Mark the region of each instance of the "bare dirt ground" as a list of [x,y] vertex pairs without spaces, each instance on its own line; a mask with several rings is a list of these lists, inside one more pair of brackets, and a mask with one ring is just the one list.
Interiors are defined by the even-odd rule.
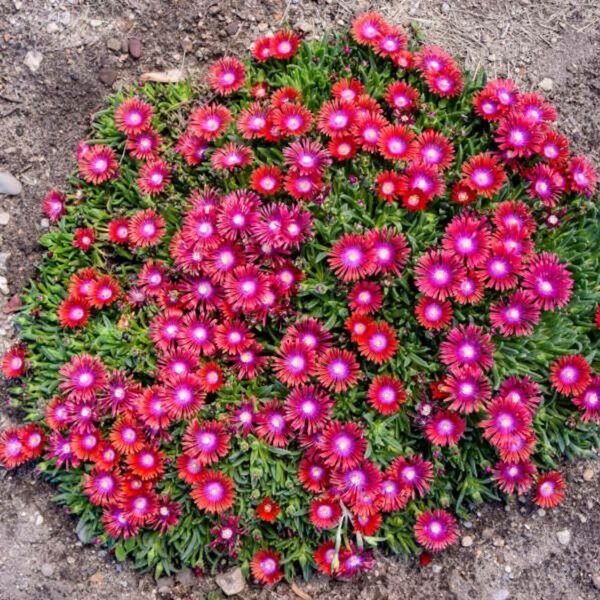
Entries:
[[[9,312],[13,297],[33,274],[39,251],[35,240],[46,225],[38,204],[48,187],[62,185],[73,164],[76,142],[85,135],[90,115],[110,90],[134,82],[143,71],[183,67],[191,77],[200,78],[207,62],[223,54],[245,52],[253,38],[285,22],[313,37],[325,29],[346,27],[356,13],[375,7],[398,24],[417,23],[429,39],[463,57],[469,69],[484,68],[491,75],[511,76],[525,89],[541,89],[558,105],[561,127],[578,151],[600,160],[600,116],[596,108],[600,94],[600,8],[594,0],[457,0],[439,1],[269,0],[0,0],[0,170],[8,170],[23,183],[23,193],[17,196],[0,196],[0,352],[10,344],[14,331]],[[484,506],[462,529],[462,545],[442,555],[426,568],[420,568],[415,560],[381,559],[375,570],[350,583],[334,583],[318,577],[299,586],[313,598],[378,600],[406,598],[423,599],[591,599],[600,597],[600,458],[595,458],[565,467],[571,490],[563,507],[548,514],[518,501],[508,506]],[[195,578],[190,571],[154,582],[151,576],[135,573],[128,564],[120,565],[101,548],[81,545],[74,532],[74,522],[50,501],[54,490],[35,476],[32,470],[24,469],[12,474],[0,472],[0,600],[184,598],[221,598],[216,582],[208,577]],[[285,584],[272,591],[247,588],[243,598],[297,598]],[[0,412],[0,427],[11,421],[10,409]]]

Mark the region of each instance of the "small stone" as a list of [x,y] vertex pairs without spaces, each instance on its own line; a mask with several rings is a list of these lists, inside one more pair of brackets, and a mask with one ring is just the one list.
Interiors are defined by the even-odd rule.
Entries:
[[447,2],[443,2],[441,6],[441,11],[445,14],[449,13],[450,11],[450,6]]
[[193,586],[195,582],[195,577],[193,571],[189,568],[184,568],[175,575],[176,581],[184,587],[189,588]]
[[109,68],[102,68],[99,73],[99,78],[101,82],[108,86],[112,86],[117,79],[119,74],[115,69]]
[[74,565],[76,563],[76,559],[74,557],[70,556],[69,555],[66,559],[67,563],[70,565]]
[[313,31],[313,26],[310,22],[306,21],[302,21],[297,24],[297,28],[301,31],[306,32],[304,33],[309,33]]
[[8,282],[6,278],[2,276],[0,276],[0,292],[5,295],[8,295],[10,292],[8,285]]
[[473,527],[473,523],[470,521],[465,521],[463,524],[463,526],[467,529],[472,529]]
[[0,226],[4,226],[8,224],[10,220],[10,214],[6,212],[2,211],[1,213],[0,211]]
[[474,544],[474,539],[471,535],[467,535],[463,537],[461,541],[461,545],[464,547],[470,547]]
[[94,28],[96,28],[102,25],[102,21],[99,19],[94,19],[90,20],[90,26]]
[[492,538],[494,533],[492,529],[490,528],[484,528],[482,532],[482,537],[483,539],[488,540]]
[[56,22],[52,21],[46,27],[46,31],[51,34],[54,33],[55,33],[59,30],[59,26]]
[[0,194],[11,195],[19,195],[22,191],[22,186],[20,182],[10,173],[6,171],[0,171]]
[[439,564],[435,564],[432,566],[432,570],[434,574],[439,574],[442,570],[442,566]]
[[10,258],[11,254],[8,252],[1,252],[0,255],[0,270],[6,270],[7,268],[8,259]]
[[100,584],[104,581],[104,575],[99,571],[97,571],[89,577],[89,581],[93,583]]
[[225,29],[226,33],[230,36],[232,36],[236,34],[238,30],[238,24],[235,22],[231,22]]
[[490,62],[494,62],[496,61],[496,57],[495,54],[490,54],[488,57],[488,61]]
[[510,591],[505,588],[501,588],[503,589],[495,590],[491,595],[491,599],[494,600],[508,600],[510,597]]
[[50,222],[48,218],[42,218],[40,221],[40,227],[43,229],[48,229],[50,226]]
[[170,576],[166,576],[158,579],[156,583],[158,589],[158,593],[162,595],[166,595],[175,584],[175,578]]
[[128,39],[128,51],[132,58],[137,59],[141,58],[142,52],[142,43],[140,39],[136,37],[133,37]]
[[42,515],[38,513],[35,520],[35,525],[38,526],[42,525],[44,521],[44,519]]
[[242,593],[245,588],[246,584],[240,567],[236,567],[216,576],[215,580],[217,584],[226,596],[231,596]]
[[539,82],[538,87],[539,87],[544,91],[548,92],[552,91],[554,84],[553,80],[551,78],[545,77]]
[[539,515],[537,516],[544,517],[546,515],[546,511],[543,509],[538,509],[537,514]]
[[560,531],[556,533],[556,537],[558,541],[561,545],[567,545],[570,543],[571,539],[571,533],[569,529],[565,529]]
[[592,575],[592,582],[594,586],[597,590],[600,590],[600,573],[597,573]]
[[593,469],[588,467],[583,472],[583,479],[588,482],[593,480],[595,474]]
[[54,566],[48,563],[44,563],[41,567],[41,572],[43,576],[47,577],[51,577],[54,572]]
[[109,38],[107,41],[107,48],[115,52],[119,52],[121,49],[121,40],[113,37],[114,38]]
[[493,543],[494,546],[497,547],[502,547],[505,545],[505,541],[501,538],[494,538]]

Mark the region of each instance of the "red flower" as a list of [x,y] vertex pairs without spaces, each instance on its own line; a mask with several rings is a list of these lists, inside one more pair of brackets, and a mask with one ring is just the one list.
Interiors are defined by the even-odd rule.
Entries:
[[162,141],[157,132],[151,129],[147,129],[136,134],[128,139],[125,144],[126,149],[129,150],[131,156],[139,160],[147,160],[155,158]]
[[297,35],[291,31],[282,30],[275,33],[273,37],[270,40],[271,56],[276,59],[285,60],[292,58],[298,50],[300,41]]
[[272,114],[273,124],[281,134],[283,136],[300,136],[306,133],[310,130],[313,116],[310,110],[298,102],[284,102],[275,109]]
[[487,439],[495,446],[501,448],[505,448],[512,442],[515,437],[524,437],[528,432],[532,422],[532,415],[526,407],[520,404],[517,404],[508,399],[497,398],[487,406],[487,419],[482,420],[479,425],[484,429],[483,436]]
[[410,249],[406,240],[405,236],[394,228],[383,227],[382,229],[372,229],[368,234],[368,245],[372,248],[373,254],[374,274],[392,274],[400,277],[410,255]]
[[366,446],[366,441],[363,436],[363,431],[356,425],[352,423],[343,423],[336,421],[329,424],[323,431],[317,445],[326,466],[346,470],[354,468],[360,464],[363,459]]
[[78,161],[79,167],[79,173],[86,182],[97,185],[118,177],[119,171],[118,163],[114,152],[110,147],[103,145],[94,145],[89,147],[83,155]]
[[508,494],[513,494],[516,488],[519,494],[523,494],[529,490],[533,484],[533,477],[536,471],[535,467],[530,461],[514,462],[509,462],[501,461],[496,464],[493,473],[492,479],[497,482],[498,487],[504,492]]
[[22,432],[23,428],[10,428],[0,432],[0,464],[8,469],[16,468],[30,459],[32,455],[24,442]]
[[66,328],[84,327],[90,315],[90,304],[86,299],[72,296],[68,296],[60,305],[58,311],[58,316],[61,327]]
[[139,171],[139,177],[137,180],[137,184],[142,194],[148,194],[152,196],[156,195],[164,191],[165,187],[170,181],[171,177],[169,164],[159,158],[155,158],[142,165]]
[[389,472],[394,473],[397,480],[407,492],[410,498],[416,498],[418,493],[422,498],[429,489],[434,478],[433,471],[433,465],[430,461],[425,461],[421,455],[416,454],[407,458],[401,457],[396,458],[389,467]]
[[195,419],[187,425],[185,433],[182,438],[182,444],[184,452],[188,455],[196,457],[200,464],[204,465],[208,465],[216,462],[227,455],[229,451],[229,444],[230,436],[225,430],[223,423],[216,421],[205,421],[201,422]]
[[335,99],[324,103],[319,112],[317,119],[317,129],[322,133],[333,138],[346,136],[350,133],[355,122],[356,116],[355,109],[353,104],[343,100]]
[[86,353],[73,356],[70,362],[62,366],[59,371],[62,381],[58,387],[65,393],[71,395],[74,399],[85,401],[90,399],[103,387],[106,382],[106,372],[103,364],[101,360]]
[[310,385],[306,385],[297,387],[289,393],[285,400],[284,407],[285,417],[291,428],[298,432],[304,432],[310,435],[311,434],[321,430],[324,425],[331,418],[333,401],[327,394],[316,386]]
[[78,248],[84,252],[86,252],[90,249],[94,242],[96,237],[93,229],[89,228],[77,228],[74,233],[74,238],[72,244],[74,247]]
[[281,511],[281,507],[277,503],[273,501],[268,497],[264,497],[260,504],[256,508],[256,512],[258,517],[262,520],[269,523],[273,523]]
[[153,114],[152,106],[137,98],[133,97],[123,101],[119,104],[115,110],[115,124],[118,129],[130,137],[150,128]]
[[415,308],[415,315],[418,322],[424,327],[429,330],[441,330],[448,326],[452,320],[453,314],[452,304],[448,300],[442,301],[435,300],[426,296],[421,296]]
[[455,543],[458,538],[458,529],[456,520],[451,514],[444,510],[435,510],[431,511],[425,511],[418,516],[414,529],[415,536],[418,543],[432,552],[438,552]]
[[450,410],[457,411],[464,414],[469,414],[482,408],[491,396],[491,386],[490,382],[477,367],[463,367],[449,374],[444,378],[441,389],[445,394],[445,401],[449,403]]
[[433,166],[442,171],[451,166],[454,160],[454,147],[451,141],[445,136],[433,129],[425,129],[418,137],[416,141],[416,155],[421,162]]
[[399,174],[394,171],[385,171],[379,174],[378,174],[375,181],[377,185],[377,192],[379,197],[389,202],[391,202],[400,195],[402,187],[402,180]]
[[113,277],[107,275],[96,279],[95,279],[91,287],[89,297],[89,303],[95,308],[99,309],[112,304],[117,301],[121,293],[121,289],[118,283]]
[[164,218],[153,209],[139,210],[129,219],[128,228],[130,244],[134,247],[149,247],[159,244],[165,232],[165,223]]
[[362,338],[358,347],[359,353],[367,359],[378,364],[388,362],[396,353],[398,347],[398,343],[396,335],[393,329],[386,322],[383,322],[372,325]]
[[273,585],[282,579],[284,575],[281,570],[280,559],[280,553],[269,550],[263,549],[255,553],[250,562],[250,571],[257,582],[267,585]]
[[465,421],[456,413],[449,411],[440,411],[429,418],[424,430],[425,436],[433,445],[444,446],[451,446],[456,445],[462,436],[465,430]]
[[309,517],[310,521],[316,528],[323,529],[329,529],[337,525],[342,513],[339,502],[328,496],[322,496],[311,501],[309,509]]
[[205,140],[213,140],[221,136],[227,129],[232,119],[230,111],[224,106],[215,104],[210,104],[197,107],[190,112],[189,123],[189,128],[192,133]]
[[211,157],[211,164],[214,169],[220,169],[228,171],[232,171],[238,168],[243,168],[251,164],[254,159],[254,155],[251,149],[247,146],[231,142],[215,150]]
[[462,165],[462,172],[464,177],[464,181],[470,186],[479,194],[487,198],[491,198],[498,193],[506,181],[507,177],[498,160],[490,153],[484,153],[472,157]]
[[[354,354],[348,350],[330,349],[325,352],[319,359],[316,372],[319,382],[325,387],[338,393],[346,390],[354,386],[358,380],[360,370]],[[390,342],[389,347],[394,345]]]
[[597,424],[600,424],[600,377],[596,376],[591,379],[590,382],[580,395],[572,399],[574,405],[581,411],[580,416],[581,421],[584,422],[592,421]]
[[567,396],[577,396],[583,392],[589,384],[591,380],[592,371],[590,366],[584,357],[578,354],[572,355],[562,356],[554,361],[550,368],[550,379],[554,388],[561,394]]
[[495,347],[491,340],[490,333],[484,333],[483,328],[472,324],[466,326],[460,325],[450,331],[447,336],[444,342],[440,343],[440,355],[441,361],[453,371],[462,366],[476,366],[485,371],[489,370],[493,364],[493,355]]
[[560,474],[556,470],[537,476],[535,487],[535,495],[534,500],[537,505],[543,508],[553,508],[559,505],[564,500],[566,487],[566,483]]
[[374,255],[371,241],[365,237],[355,234],[344,234],[334,245],[329,254],[328,261],[330,267],[335,273],[339,277],[344,281],[355,281],[370,275],[375,269]]
[[527,263],[524,269],[522,285],[536,300],[541,310],[552,310],[565,306],[570,301],[573,285],[573,280],[569,272],[554,254],[543,252],[532,257]]
[[379,151],[384,158],[395,161],[410,161],[414,158],[417,148],[414,133],[405,126],[401,125],[388,125],[381,130],[378,146]]
[[44,213],[52,223],[57,222],[66,212],[65,206],[66,200],[66,196],[54,189],[51,189],[46,195],[43,200],[43,204],[42,205]]
[[420,258],[415,269],[415,283],[418,289],[427,296],[440,300],[444,300],[455,292],[459,288],[460,282],[465,277],[465,270],[455,255],[437,250],[430,250]]
[[360,44],[372,44],[382,36],[389,28],[389,26],[381,15],[376,12],[370,12],[357,16],[352,23],[352,35],[356,42]]
[[234,485],[232,480],[222,472],[206,470],[199,475],[192,488],[191,496],[199,509],[211,513],[221,514],[233,506],[234,498]]
[[402,112],[411,112],[416,106],[417,101],[419,97],[419,92],[415,88],[404,82],[398,81],[390,84],[386,90],[385,100],[392,108]]
[[213,63],[209,69],[208,76],[208,82],[211,89],[222,95],[229,95],[244,85],[246,72],[244,65],[240,60],[230,57],[224,57]]
[[1,365],[3,374],[8,378],[14,378],[22,376],[25,372],[26,366],[25,360],[26,352],[24,345],[16,345],[9,349],[3,356]]
[[402,383],[399,379],[385,375],[379,375],[374,378],[370,384],[367,396],[368,403],[381,414],[386,415],[392,414],[398,410],[401,405],[405,402],[407,396]]
[[264,196],[268,196],[276,194],[281,189],[282,175],[281,170],[275,166],[264,165],[255,169],[251,174],[250,179],[250,184],[253,190]]
[[256,417],[256,432],[257,436],[263,439],[269,444],[275,447],[285,447],[289,441],[287,437],[288,429],[283,410],[278,401],[272,401],[263,405]]

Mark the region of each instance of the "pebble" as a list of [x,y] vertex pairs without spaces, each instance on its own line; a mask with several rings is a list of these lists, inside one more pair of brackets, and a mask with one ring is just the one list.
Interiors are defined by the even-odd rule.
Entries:
[[46,26],[46,29],[47,33],[51,33],[49,34],[55,33],[59,30],[59,26],[55,21],[51,22]]
[[0,276],[0,292],[5,295],[8,295],[10,292],[8,285],[8,281],[7,281],[6,277]]
[[107,41],[107,48],[111,50],[116,52],[120,52],[121,48],[121,40],[117,39],[119,38],[109,38]]
[[42,525],[44,521],[44,519],[42,515],[38,513],[35,520],[35,525],[38,526]]
[[539,515],[537,516],[544,517],[546,515],[546,511],[543,509],[538,509],[537,514]]
[[13,195],[19,195],[22,191],[22,186],[20,182],[10,173],[6,171],[0,171],[0,194]]
[[10,214],[6,212],[2,211],[1,213],[0,211],[0,226],[4,226],[8,224],[10,220]]
[[108,86],[112,86],[117,79],[119,74],[115,69],[107,68],[102,68],[99,73],[99,78],[101,82]]
[[538,85],[543,91],[548,91],[546,92],[552,91],[554,84],[553,80],[551,78],[545,77],[540,81]]
[[128,51],[132,58],[137,59],[141,58],[142,52],[142,43],[140,39],[136,37],[133,37],[128,39]]
[[47,229],[50,227],[50,223],[49,219],[45,218],[42,218],[40,222],[40,227],[43,229]]
[[567,545],[570,543],[571,539],[571,533],[569,529],[565,529],[560,531],[556,533],[556,537],[558,541],[561,545]]
[[193,571],[189,568],[184,568],[175,575],[177,582],[184,587],[190,588],[194,585],[195,581],[195,577]]
[[54,572],[54,566],[48,563],[44,563],[41,567],[41,573],[46,577],[51,577]]
[[39,69],[41,64],[44,59],[44,55],[36,50],[30,50],[25,56],[24,62],[26,67],[33,73],[34,73]]
[[492,538],[494,533],[492,529],[490,528],[484,528],[482,532],[482,538],[488,540]]
[[94,28],[96,28],[102,25],[102,21],[99,19],[94,19],[90,20],[90,26]]
[[238,30],[238,24],[234,22],[231,22],[225,29],[226,33],[230,36],[232,36],[236,34]]
[[170,576],[166,576],[158,579],[156,583],[158,590],[158,594],[165,595],[169,592],[170,588],[174,587],[175,583],[175,578]]
[[74,565],[76,563],[76,559],[74,557],[70,556],[69,555],[66,559],[67,563],[70,565]]
[[493,543],[494,546],[497,547],[503,547],[505,544],[504,540],[501,538],[494,538]]
[[600,573],[597,573],[592,576],[592,582],[594,586],[597,590],[600,590]]
[[467,535],[463,537],[461,541],[461,545],[464,547],[470,547],[474,544],[474,539],[471,535]]
[[451,7],[450,6],[447,2],[443,2],[441,6],[441,11],[446,14],[450,12]]
[[501,589],[493,591],[491,596],[492,600],[508,600],[510,597],[510,592],[507,588],[503,588]]
[[215,579],[216,583],[226,596],[231,596],[242,593],[246,584],[241,570],[238,566],[223,573],[218,574]]
[[1,252],[0,255],[0,270],[6,270],[7,266],[8,259],[10,258],[11,254],[8,252]]
[[593,480],[595,474],[593,469],[588,467],[583,472],[583,477],[584,481],[588,481],[588,482]]
[[432,567],[432,570],[434,574],[439,574],[442,570],[442,565],[438,564],[434,564]]

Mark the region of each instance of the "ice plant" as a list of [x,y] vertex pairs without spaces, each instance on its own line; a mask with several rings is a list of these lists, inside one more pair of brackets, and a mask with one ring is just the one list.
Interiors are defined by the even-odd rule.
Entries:
[[565,495],[565,480],[546,466],[597,444],[600,420],[598,344],[599,215],[594,197],[598,177],[589,159],[572,155],[567,139],[557,130],[555,109],[540,95],[521,92],[510,79],[472,79],[444,49],[420,43],[373,12],[355,18],[350,33],[308,43],[288,29],[256,40],[250,57],[223,57],[208,68],[206,98],[189,81],[164,85],[144,84],[111,97],[107,108],[96,116],[93,135],[79,146],[72,188],[47,192],[42,208],[54,227],[41,238],[45,256],[16,316],[22,339],[1,360],[12,405],[25,421],[0,433],[0,464],[13,469],[31,460],[60,490],[58,498],[79,520],[78,535],[97,540],[159,576],[186,566],[210,571],[231,560],[259,583],[272,586],[285,577],[315,571],[346,579],[373,567],[376,543],[395,553],[422,547],[421,564],[457,540],[459,521],[475,503],[504,494],[526,494],[542,508],[557,506]]

